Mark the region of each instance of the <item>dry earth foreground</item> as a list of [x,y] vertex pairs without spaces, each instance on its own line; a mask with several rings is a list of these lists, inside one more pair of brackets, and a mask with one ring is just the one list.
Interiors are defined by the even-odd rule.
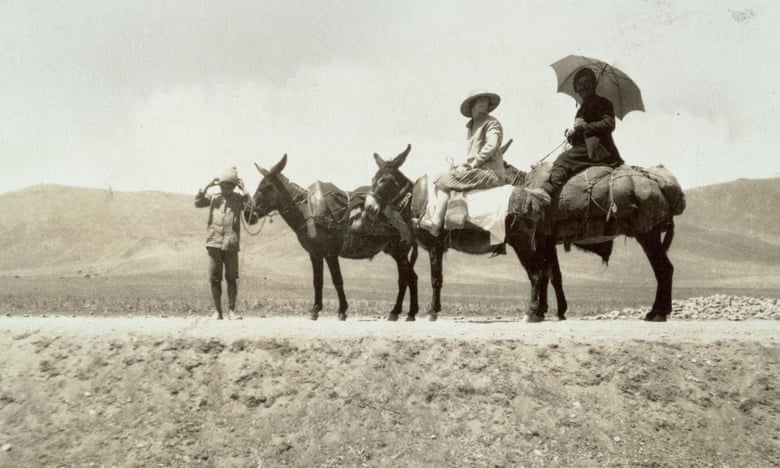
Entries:
[[[0,466],[576,466],[662,466],[767,467],[780,465],[780,398],[777,379],[780,329],[775,299],[715,296],[679,302],[671,321],[657,325],[634,319],[549,321],[539,324],[479,318],[394,323],[360,316],[341,323],[330,316],[314,323],[302,317],[249,317],[241,321],[215,321],[202,317],[0,316],[0,345],[5,351],[0,367]],[[709,320],[679,320],[684,313],[696,313]],[[638,314],[639,309],[617,312],[620,319]]]
[[[311,264],[289,228],[281,222],[267,222],[258,236],[243,236],[239,304],[245,321],[208,321],[210,304],[203,246],[206,213],[192,208],[192,196],[159,192],[123,192],[45,185],[0,195],[0,208],[6,222],[0,223],[0,369],[0,467],[77,466],[207,466],[212,467],[323,466],[504,466],[757,467],[780,466],[778,371],[780,318],[780,178],[736,181],[686,190],[688,209],[678,219],[670,254],[675,266],[673,313],[668,323],[651,324],[640,321],[652,299],[656,283],[641,248],[632,240],[618,241],[608,267],[576,249],[560,255],[571,321],[530,324],[521,321],[527,301],[527,278],[512,254],[491,259],[450,252],[445,259],[444,318],[430,323],[422,312],[415,323],[384,321],[395,293],[396,267],[386,254],[369,261],[342,261],[350,308],[347,322],[334,320],[335,295],[326,277],[325,310],[319,322],[305,320],[311,303]],[[423,252],[416,265],[423,309],[430,295],[428,258]],[[83,210],[99,221],[84,229]]]

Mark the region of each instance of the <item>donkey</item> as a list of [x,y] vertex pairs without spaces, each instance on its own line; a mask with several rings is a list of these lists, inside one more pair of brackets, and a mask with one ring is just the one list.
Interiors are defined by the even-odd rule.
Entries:
[[[387,225],[377,225],[374,230],[364,235],[357,235],[348,229],[348,219],[343,217],[314,218],[308,191],[290,181],[281,173],[287,162],[287,154],[268,171],[255,164],[256,168],[264,176],[253,195],[254,215],[260,218],[276,210],[295,233],[301,246],[309,253],[313,271],[314,303],[310,310],[310,318],[316,321],[322,308],[323,260],[327,263],[339,303],[337,312],[339,320],[345,320],[348,307],[338,257],[368,259],[383,251],[391,256],[396,262],[398,273],[398,292],[395,304],[387,319],[395,322],[401,313],[407,287],[411,298],[406,321],[414,321],[418,310],[417,276],[413,269],[417,254],[417,245],[409,239],[404,239],[397,229]],[[353,196],[357,191],[349,195],[351,199],[359,201],[362,210],[362,198]],[[363,194],[370,189],[365,186]]]
[[[380,219],[380,214],[400,216],[413,230],[417,243],[429,252],[432,292],[432,297],[427,309],[430,321],[435,321],[441,311],[441,291],[443,283],[443,254],[450,248],[470,254],[496,254],[496,248],[491,246],[489,233],[480,229],[444,231],[437,238],[426,230],[419,228],[413,220],[424,211],[427,200],[427,191],[422,177],[414,183],[399,171],[399,167],[403,164],[411,149],[409,144],[406,150],[387,162],[375,152],[374,157],[379,169],[372,180],[372,192],[367,195],[361,221],[353,225],[353,229],[359,229],[364,225],[370,225]],[[512,207],[519,208],[524,202],[525,192],[523,188],[526,174],[507,164],[507,181],[517,188],[513,192],[510,202],[510,212],[505,221],[506,243],[512,246],[519,260],[526,271],[531,285],[531,296],[529,310],[534,311],[529,317],[543,317],[548,308],[547,288],[551,281],[556,297],[558,319],[564,320],[567,306],[555,244],[551,239],[543,238],[534,239],[534,219],[518,215]]]
[[[527,193],[524,189],[526,174],[509,166],[515,173],[506,222],[506,243],[512,246],[528,275],[531,285],[531,292],[527,316],[529,322],[543,321],[547,308],[547,287],[550,280],[555,288],[559,318],[564,319],[567,305],[562,287],[556,248],[558,242],[573,243],[578,247],[596,254],[606,263],[611,255],[613,239],[620,235],[635,237],[645,253],[653,269],[657,283],[655,299],[652,307],[644,319],[648,321],[665,321],[672,310],[671,299],[673,266],[667,255],[673,236],[674,224],[671,216],[665,217],[646,232],[636,233],[617,221],[600,225],[601,229],[584,233],[577,238],[559,239],[556,223],[535,212],[527,212],[525,208]],[[402,199],[401,192],[411,193],[411,218],[419,216],[425,208],[427,192],[420,179],[414,184],[399,169],[409,153],[409,149],[392,160],[385,161],[377,153],[373,156],[379,168],[372,180],[373,193],[366,198],[366,208],[364,215],[373,220],[384,210],[390,201]],[[442,255],[448,244],[457,250],[473,253],[486,253],[485,248],[474,247],[480,243],[484,246],[487,233],[480,230],[443,232],[436,238],[426,231],[416,228],[417,240],[430,254],[433,301],[429,308],[433,320],[441,309],[440,292],[442,284],[441,261]]]

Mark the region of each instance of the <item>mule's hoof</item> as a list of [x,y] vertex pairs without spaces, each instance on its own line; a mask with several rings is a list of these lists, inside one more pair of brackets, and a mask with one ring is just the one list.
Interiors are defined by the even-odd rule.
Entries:
[[318,320],[318,314],[316,313],[312,313],[310,316],[310,320],[314,321]]
[[667,318],[666,314],[664,314],[657,312],[651,311],[645,316],[644,320],[650,322],[666,322]]
[[526,322],[531,323],[537,323],[541,322],[545,320],[544,315],[534,314],[529,314],[526,319]]
[[399,314],[391,312],[388,316],[387,320],[390,321],[397,321],[399,318]]
[[438,316],[438,313],[434,312],[429,312],[429,321],[433,322],[437,320]]
[[559,315],[557,316],[559,321],[564,321],[566,320],[566,316],[564,315]]
[[415,316],[413,315],[408,315],[405,321],[409,322],[413,322],[416,321]]
[[345,321],[347,318],[347,314],[345,313],[339,313],[338,316],[338,320],[341,321]]

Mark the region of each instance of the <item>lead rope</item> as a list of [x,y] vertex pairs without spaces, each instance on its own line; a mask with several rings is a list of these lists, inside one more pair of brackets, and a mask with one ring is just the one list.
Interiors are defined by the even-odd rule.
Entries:
[[[249,224],[242,212],[240,216],[242,226],[247,233],[252,236],[256,236],[260,234],[263,229],[266,220],[266,216],[263,216],[260,224],[260,228],[256,232],[252,232],[249,228]],[[239,264],[239,281],[241,278],[241,272],[243,269],[244,256],[245,254],[246,241],[243,241],[243,246],[240,246],[241,256]],[[254,215],[255,206],[254,197],[250,197],[250,220],[253,213]]]

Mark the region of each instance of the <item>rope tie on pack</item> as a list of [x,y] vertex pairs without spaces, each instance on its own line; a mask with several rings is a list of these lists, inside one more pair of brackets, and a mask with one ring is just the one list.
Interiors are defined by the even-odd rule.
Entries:
[[608,190],[609,210],[608,210],[606,218],[606,222],[609,222],[612,214],[617,212],[617,206],[614,200],[613,184],[615,177],[615,172],[614,168],[610,175],[609,185]]
[[579,226],[576,232],[578,234],[582,233],[584,229],[588,222],[590,209],[592,198],[592,191],[593,185],[591,185],[588,176],[588,171],[586,170],[582,172],[586,185],[586,190],[587,200],[585,213]]
[[[595,186],[599,181],[600,180],[595,180],[593,184],[589,186],[589,205],[590,207],[590,202],[592,199],[594,205],[600,209],[602,211],[609,216],[609,210],[608,208],[606,209],[600,205],[596,199],[592,196],[592,191]],[[587,179],[587,174],[586,177]]]

